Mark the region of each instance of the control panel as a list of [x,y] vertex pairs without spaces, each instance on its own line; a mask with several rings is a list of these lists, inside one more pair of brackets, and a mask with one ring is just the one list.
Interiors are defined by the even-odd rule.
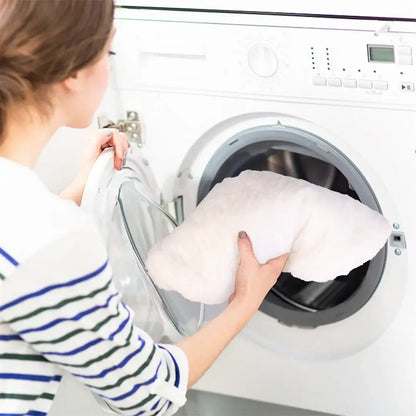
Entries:
[[251,24],[225,24],[172,21],[163,21],[163,31],[160,21],[142,20],[138,23],[135,19],[118,22],[118,43],[113,46],[120,52],[115,63],[116,83],[119,88],[169,89],[173,91],[236,96],[258,97],[268,99],[299,99],[348,101],[368,104],[416,106],[416,23],[401,30],[398,23],[360,22],[354,26],[354,21],[341,23],[335,22],[333,27],[316,27],[319,19],[309,18],[301,19],[302,25],[292,26],[293,18],[270,17],[275,24],[261,25],[265,18],[247,16],[257,20]]
[[310,68],[313,74],[311,82],[314,86],[321,87],[357,89],[362,90],[367,94],[377,94],[389,91],[396,93],[415,93],[415,71],[412,45],[399,43],[406,40],[400,38],[388,44],[382,42],[378,44],[376,38],[370,43],[357,43],[355,48],[348,47],[348,43],[343,46],[336,46],[331,41],[330,46],[323,47],[316,44],[310,47]]

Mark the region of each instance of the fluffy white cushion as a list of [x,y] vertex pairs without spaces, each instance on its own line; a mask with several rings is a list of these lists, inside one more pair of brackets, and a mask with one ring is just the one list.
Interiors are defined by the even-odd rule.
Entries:
[[211,304],[221,303],[229,298],[234,289],[235,274],[239,261],[237,241],[238,232],[243,229],[250,236],[257,259],[261,263],[287,252],[292,252],[284,270],[303,280],[323,282],[344,275],[375,256],[385,243],[390,233],[390,224],[383,216],[350,197],[307,182],[267,171],[244,171],[238,177],[225,179],[222,183],[217,184],[185,221],[168,236],[150,250],[147,260],[147,267],[155,283],[163,289],[177,291],[190,300]]

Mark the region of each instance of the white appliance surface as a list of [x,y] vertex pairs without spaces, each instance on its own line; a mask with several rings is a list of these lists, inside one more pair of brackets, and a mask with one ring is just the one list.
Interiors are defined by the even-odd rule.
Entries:
[[[116,18],[117,34],[114,42],[115,58],[112,84],[98,113],[115,121],[124,118],[127,110],[138,111],[141,124],[141,142],[132,141],[146,156],[146,161],[152,169],[164,201],[181,200],[185,218],[198,202],[200,189],[207,179],[207,172],[222,163],[220,150],[230,154],[248,136],[257,143],[269,140],[272,133],[312,154],[340,165],[352,189],[366,198],[391,221],[393,237],[384,251],[379,280],[366,300],[347,316],[331,316],[331,322],[313,325],[287,325],[262,308],[195,387],[205,391],[334,414],[357,416],[393,415],[410,416],[416,414],[416,280],[416,268],[414,215],[416,204],[412,181],[416,176],[415,154],[416,122],[416,21],[393,19],[355,19],[339,18],[118,8]],[[374,2],[350,2],[294,1],[280,6],[278,11],[302,13],[374,16]],[[150,2],[132,0],[118,4],[172,7],[215,8],[250,9],[252,2],[182,1]],[[402,17],[416,16],[412,2],[387,3],[380,2],[377,16]],[[275,2],[258,1],[254,10],[265,11]],[[47,167],[40,162],[37,171],[47,179]],[[67,171],[77,168],[64,154]],[[52,144],[44,154],[52,153],[60,161]],[[54,416],[65,413],[54,407]],[[284,139],[286,134],[297,139]]]

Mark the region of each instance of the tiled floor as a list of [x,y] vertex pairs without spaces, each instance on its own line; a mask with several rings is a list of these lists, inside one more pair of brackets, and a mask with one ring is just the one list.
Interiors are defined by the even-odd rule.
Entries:
[[176,413],[177,416],[334,416],[326,413],[322,413],[267,403],[244,399],[236,398],[228,396],[194,390],[190,390],[187,395],[187,404]]

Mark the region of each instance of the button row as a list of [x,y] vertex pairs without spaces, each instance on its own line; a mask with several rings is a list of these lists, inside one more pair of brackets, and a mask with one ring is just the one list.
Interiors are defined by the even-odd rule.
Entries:
[[333,78],[317,77],[313,77],[313,85],[320,86],[325,86],[340,87],[342,86],[348,88],[352,88],[371,89],[373,88],[377,90],[388,90],[388,81],[377,81],[365,80],[347,79]]
[[[388,90],[388,82],[386,81],[357,80],[353,79],[327,78],[323,77],[313,77],[313,84],[317,86],[323,86],[340,87],[353,88],[370,89],[374,88],[376,90]],[[415,92],[415,84],[412,82],[402,82],[400,85],[400,90],[404,91]]]

